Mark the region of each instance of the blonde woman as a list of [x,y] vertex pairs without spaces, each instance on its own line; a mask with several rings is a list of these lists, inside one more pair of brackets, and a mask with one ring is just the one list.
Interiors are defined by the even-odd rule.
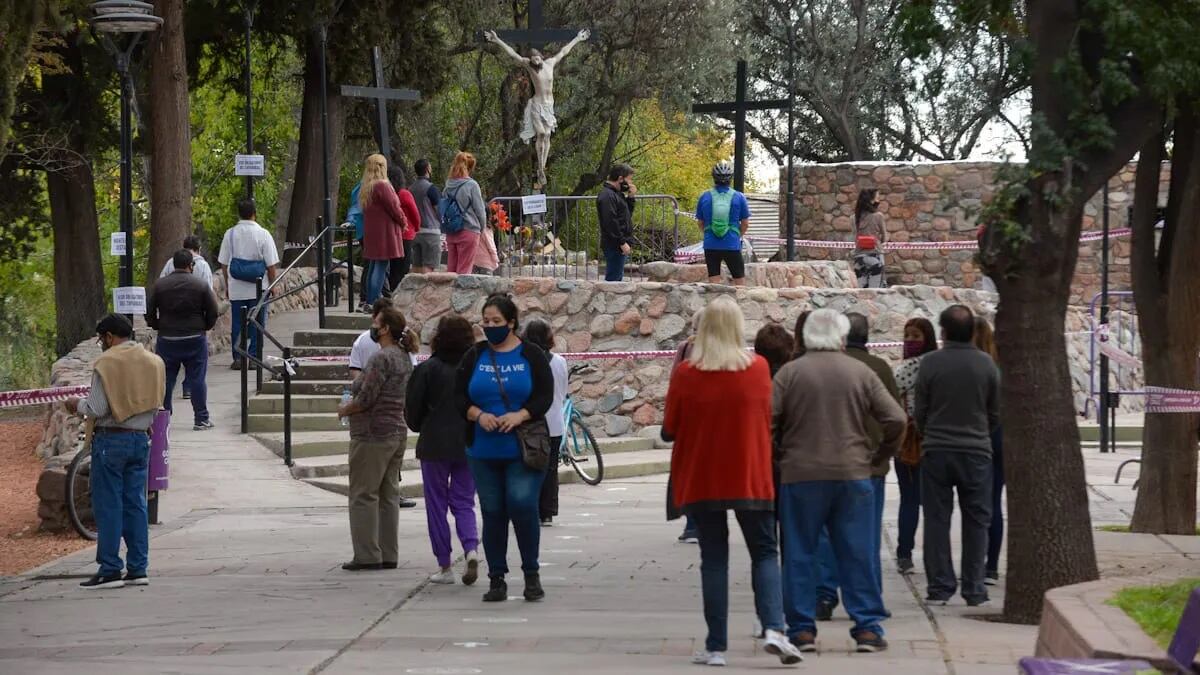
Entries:
[[480,186],[471,176],[476,164],[476,158],[469,152],[459,152],[455,157],[450,169],[441,207],[443,222],[447,221],[447,214],[456,208],[461,214],[461,229],[456,232],[446,232],[447,262],[447,271],[459,274],[472,274],[476,253],[487,217]]
[[404,258],[403,234],[406,228],[407,220],[396,191],[388,179],[387,161],[382,154],[371,154],[365,161],[359,196],[359,204],[363,214],[364,228],[364,257],[370,264],[367,285],[367,303],[372,305],[380,295],[389,270],[390,261]]
[[744,349],[744,317],[734,299],[723,295],[705,307],[689,356],[674,370],[668,391],[663,434],[675,438],[671,464],[671,476],[673,504],[695,520],[699,536],[703,603],[708,632],[704,649],[693,656],[693,663],[724,666],[728,640],[728,540],[727,511],[733,510],[750,551],[755,604],[765,633],[764,650],[790,665],[803,659],[784,634],[783,606],[776,536],[771,440],[771,376],[766,360]]

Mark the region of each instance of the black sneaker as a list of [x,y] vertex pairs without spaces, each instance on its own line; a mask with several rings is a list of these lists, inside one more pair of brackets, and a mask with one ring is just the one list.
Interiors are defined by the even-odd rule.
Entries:
[[382,563],[362,563],[351,561],[342,564],[341,569],[348,571],[362,571],[379,570],[383,569]]
[[245,363],[244,359],[235,359],[231,364],[230,369],[237,371],[245,369]]
[[415,508],[417,505],[417,501],[405,498],[401,498],[398,503],[398,508]]
[[988,604],[990,601],[990,597],[984,596],[980,597],[970,598],[966,599],[966,603],[968,607],[979,607]]
[[490,586],[489,591],[484,594],[483,599],[484,602],[503,602],[507,600],[507,585],[502,576],[492,576],[490,579]]
[[553,527],[553,517],[543,517],[540,521],[541,527]]
[[915,571],[915,567],[911,558],[898,558],[897,565],[898,572],[903,575],[913,574]]
[[993,586],[998,584],[999,579],[999,575],[998,571],[987,571],[985,575],[984,584],[989,586]]
[[184,389],[181,394],[181,398],[186,400],[191,398],[190,392],[186,389]]
[[949,598],[943,598],[931,596],[927,596],[925,600],[925,604],[929,606],[947,606],[949,603]]
[[815,610],[816,621],[832,621],[833,610],[837,607],[838,602],[825,599],[818,599]]
[[791,643],[802,652],[816,652],[817,648],[815,643],[816,637],[815,633],[808,631],[803,631],[790,638]]
[[113,575],[103,576],[98,573],[86,581],[80,583],[80,587],[86,589],[93,590],[124,587],[126,583],[120,572]]
[[699,539],[698,532],[690,530],[684,530],[682,534],[678,538],[679,543],[692,543],[699,544]]
[[888,644],[881,636],[871,631],[865,631],[854,636],[856,643],[856,651],[862,653],[874,653],[887,650]]
[[144,572],[139,573],[127,573],[124,578],[125,586],[149,586],[149,580],[148,575]]
[[204,420],[204,421],[194,424],[193,429],[195,431],[203,431],[210,430],[214,428],[214,424],[209,420]]
[[381,563],[381,569],[386,570],[394,570],[398,568],[398,562],[393,562],[385,561]]
[[524,578],[525,582],[524,597],[527,601],[540,601],[545,597],[545,593],[540,582],[540,576],[538,572],[525,573]]

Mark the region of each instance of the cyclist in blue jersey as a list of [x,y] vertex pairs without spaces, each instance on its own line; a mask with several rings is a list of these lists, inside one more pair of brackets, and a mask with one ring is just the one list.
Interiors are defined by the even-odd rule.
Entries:
[[704,237],[703,248],[710,283],[721,283],[721,265],[724,261],[735,286],[744,286],[745,267],[742,255],[742,238],[747,230],[751,214],[745,196],[730,186],[735,171],[729,161],[720,161],[712,170],[714,188],[702,194],[697,202],[696,219],[700,221]]

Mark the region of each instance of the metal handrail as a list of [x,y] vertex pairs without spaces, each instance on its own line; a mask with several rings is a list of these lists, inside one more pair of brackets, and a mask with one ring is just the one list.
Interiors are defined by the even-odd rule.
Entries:
[[[283,271],[278,274],[263,291],[262,296],[258,301],[253,310],[255,315],[270,298],[273,290],[299,263],[318,243],[323,242],[328,233],[338,230],[341,226],[329,225],[320,230]],[[335,268],[331,268],[318,273],[317,278],[323,281],[328,275],[335,273]],[[286,297],[301,289],[309,287],[313,282],[309,282],[281,297]],[[318,227],[322,221],[318,216]]]

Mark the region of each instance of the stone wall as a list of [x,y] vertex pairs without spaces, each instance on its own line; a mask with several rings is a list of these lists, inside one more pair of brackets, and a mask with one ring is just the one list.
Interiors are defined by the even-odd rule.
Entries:
[[[797,239],[851,241],[855,200],[860,189],[877,188],[891,242],[974,240],[979,209],[991,198],[1001,162],[943,162],[908,164],[860,163],[806,165],[795,167]],[[975,289],[983,276],[975,261],[976,251],[892,251],[887,257],[887,275],[892,284],[922,284]],[[1081,243],[1079,261],[1072,291],[1072,304],[1086,304],[1100,290],[1100,242]],[[1136,163],[1130,163],[1110,180],[1110,228],[1126,227],[1132,198]],[[1110,288],[1118,290],[1130,289],[1130,238],[1113,239],[1110,266]],[[1088,204],[1084,217],[1083,231],[1101,230],[1102,197],[1098,192]],[[847,251],[801,247],[797,254],[804,259],[847,259]],[[781,233],[786,224],[786,173],[781,173]],[[1161,202],[1165,200],[1165,186],[1169,176],[1169,165],[1163,165]]]
[[[688,335],[692,315],[718,295],[732,295],[738,300],[746,316],[746,338],[749,345],[758,329],[766,323],[780,323],[790,330],[801,311],[826,307],[865,314],[872,324],[872,341],[901,341],[904,322],[919,315],[934,320],[948,304],[964,303],[991,320],[995,310],[995,295],[981,291],[923,286],[900,286],[884,289],[731,287],[723,285],[646,282],[598,282],[527,278],[505,278],[433,274],[407,276],[395,300],[427,345],[441,316],[455,311],[475,321],[488,294],[500,291],[513,292],[523,323],[535,318],[549,321],[556,334],[556,349],[562,352],[672,350]],[[572,380],[571,389],[591,428],[600,435],[614,436],[637,432],[660,423],[669,374],[670,359],[597,359],[597,370]],[[1087,390],[1088,336],[1074,333],[1067,339],[1077,409],[1082,411]],[[1080,309],[1071,309],[1065,330],[1072,332],[1086,330],[1086,314]],[[899,361],[899,349],[884,349],[876,352],[891,362]]]
[[[847,261],[803,261],[805,262],[751,263],[746,265],[746,285],[780,289],[802,287],[825,288],[857,288],[857,282]],[[705,283],[708,277],[707,268],[705,264],[678,264],[670,262],[659,261],[641,265],[640,270],[648,281],[676,283]],[[727,271],[723,267],[723,278],[729,279]]]

